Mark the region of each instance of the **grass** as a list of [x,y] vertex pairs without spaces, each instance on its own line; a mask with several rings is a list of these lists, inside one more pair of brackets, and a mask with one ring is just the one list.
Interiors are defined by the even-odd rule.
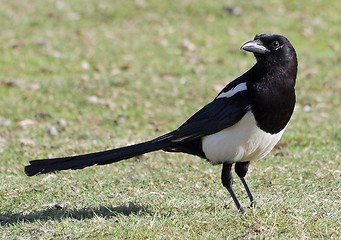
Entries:
[[[0,97],[0,150],[2,159],[0,169],[0,236],[4,239],[262,239],[340,239],[340,198],[341,102],[340,33],[339,29],[341,5],[338,1],[280,1],[244,3],[237,1],[90,1],[24,1],[15,0],[0,2]],[[258,207],[247,210],[247,215],[239,216],[229,196],[220,183],[220,167],[211,165],[195,157],[179,154],[154,153],[111,165],[27,178],[23,172],[23,166],[31,159],[97,151],[150,139],[178,126],[203,105],[212,99],[224,85],[252,66],[255,60],[251,55],[238,51],[241,44],[261,32],[273,32],[285,34],[296,48],[299,59],[299,74],[297,82],[297,106],[292,120],[278,147],[265,159],[253,163],[247,178],[258,202]],[[243,204],[248,204],[248,198],[237,178],[235,184],[236,192]]]

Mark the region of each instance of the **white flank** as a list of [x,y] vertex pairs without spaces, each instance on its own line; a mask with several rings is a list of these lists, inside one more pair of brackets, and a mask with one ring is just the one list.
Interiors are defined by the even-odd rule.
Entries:
[[202,142],[203,151],[209,161],[213,164],[217,164],[225,162],[229,163],[250,161],[252,160],[259,159],[265,156],[270,152],[280,139],[285,129],[285,128],[280,132],[276,134],[269,134],[258,128],[252,112],[250,111],[237,123],[232,126],[214,134],[203,137]]
[[226,97],[227,98],[231,97],[237,93],[243,91],[247,90],[247,87],[246,82],[243,82],[239,84],[233,88],[226,92],[222,92],[221,94],[216,97],[218,98],[222,98]]

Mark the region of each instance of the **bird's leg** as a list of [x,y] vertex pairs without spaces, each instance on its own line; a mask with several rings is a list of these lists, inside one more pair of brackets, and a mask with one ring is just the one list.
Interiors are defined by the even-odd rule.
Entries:
[[246,173],[247,173],[250,162],[239,162],[235,164],[235,171],[240,178],[243,184],[249,198],[251,203],[250,205],[251,207],[255,207],[256,203],[248,185],[244,177],[245,177]]
[[233,178],[231,171],[232,164],[224,163],[223,162],[223,166],[221,174],[221,178],[223,186],[226,187],[226,188],[230,194],[239,212],[243,213],[244,211],[239,202],[232,188]]

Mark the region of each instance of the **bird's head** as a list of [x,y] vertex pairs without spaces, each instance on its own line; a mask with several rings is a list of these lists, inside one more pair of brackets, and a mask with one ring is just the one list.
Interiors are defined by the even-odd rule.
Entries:
[[295,50],[287,38],[281,35],[273,34],[259,34],[254,37],[254,39],[243,44],[241,47],[242,50],[254,53],[255,56],[258,62],[261,62],[266,65],[270,67],[276,64],[284,64],[289,62],[297,64],[296,54]]

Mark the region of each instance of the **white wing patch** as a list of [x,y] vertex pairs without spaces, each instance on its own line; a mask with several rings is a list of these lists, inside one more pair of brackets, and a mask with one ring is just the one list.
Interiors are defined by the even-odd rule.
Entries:
[[225,98],[225,97],[227,98],[231,97],[237,93],[243,91],[247,90],[247,87],[246,82],[243,82],[239,84],[233,88],[226,92],[222,92],[221,94],[217,96],[217,100],[219,98]]

